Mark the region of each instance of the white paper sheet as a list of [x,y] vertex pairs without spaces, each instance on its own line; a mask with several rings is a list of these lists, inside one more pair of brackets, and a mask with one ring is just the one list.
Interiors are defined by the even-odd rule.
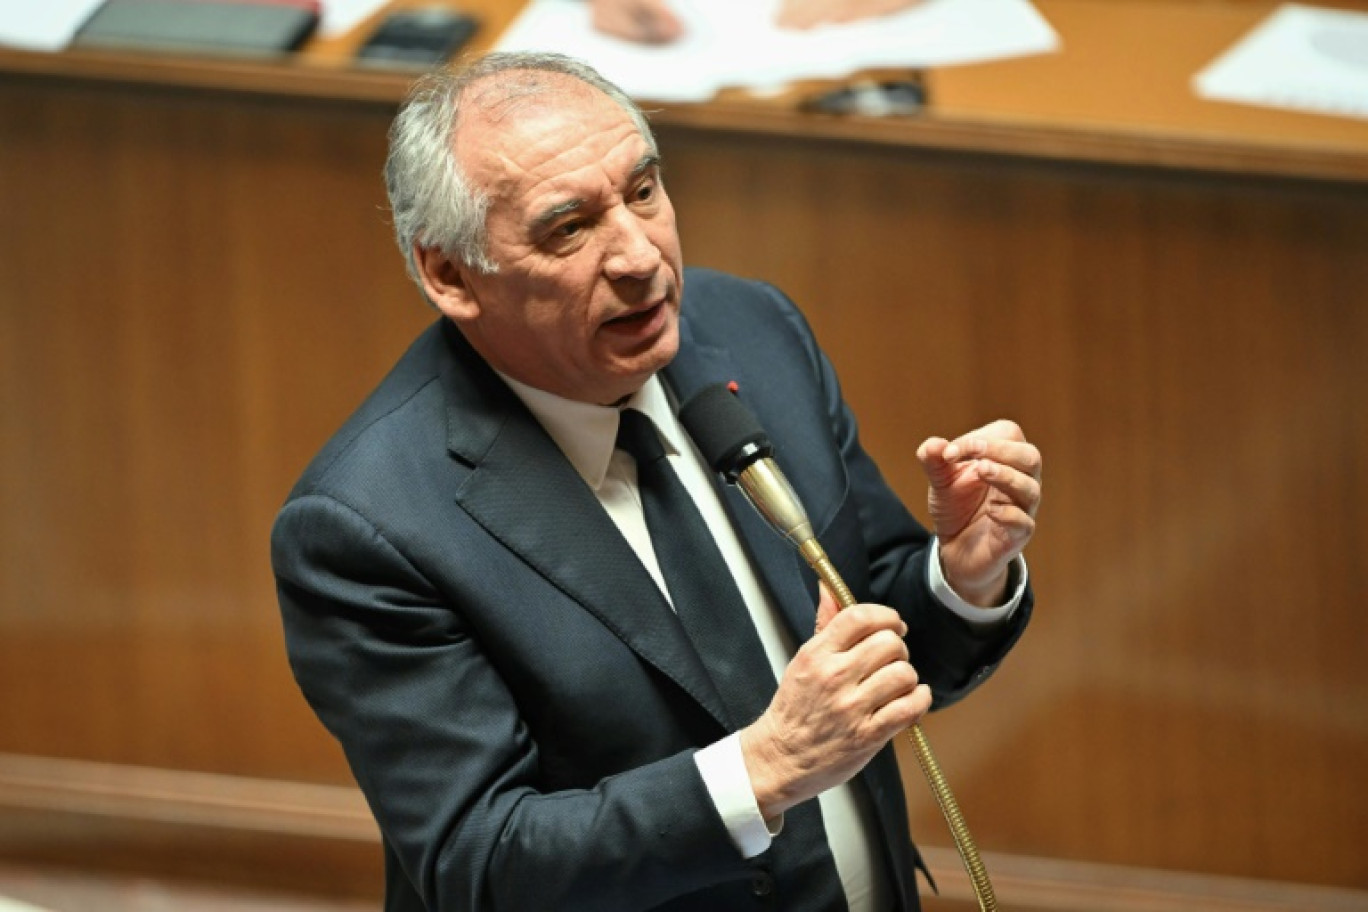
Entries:
[[67,46],[76,32],[104,0],[0,0],[0,45],[40,51],[59,51]]
[[842,77],[860,69],[941,66],[1052,51],[1059,46],[1056,34],[1027,0],[931,0],[900,13],[846,25],[825,26],[806,31],[782,29],[773,24],[780,0],[672,0],[671,6],[684,24],[685,34],[679,41],[663,46],[640,45],[607,37],[593,30],[587,4],[579,0],[532,0],[501,38],[497,49],[559,51],[585,60],[634,97],[666,102],[705,100],[727,85],[763,89],[798,79]]
[[12,899],[0,896],[0,912],[51,912],[49,910]]
[[1193,79],[1196,94],[1211,99],[1368,119],[1368,14],[1288,4],[1279,9]]
[[365,19],[387,4],[390,0],[323,0],[319,29],[324,36],[333,37],[349,32]]

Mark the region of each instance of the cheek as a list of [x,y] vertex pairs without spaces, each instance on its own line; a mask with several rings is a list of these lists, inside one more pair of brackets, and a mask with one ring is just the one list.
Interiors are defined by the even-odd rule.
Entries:
[[667,199],[666,204],[656,218],[651,221],[650,234],[652,240],[665,258],[678,270],[681,259],[681,244],[678,234],[674,211]]
[[591,336],[598,323],[592,274],[587,278],[580,278],[562,273],[555,276],[546,276],[543,281],[537,283],[525,306],[526,322],[530,331],[534,332],[552,348],[571,349]]
[[524,274],[519,295],[529,316],[541,326],[565,321],[578,308],[578,303],[592,287],[594,271],[576,257],[552,262],[543,262],[530,267]]

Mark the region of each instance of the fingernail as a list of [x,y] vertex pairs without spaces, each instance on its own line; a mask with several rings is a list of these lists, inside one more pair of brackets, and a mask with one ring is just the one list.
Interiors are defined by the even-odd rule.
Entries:
[[943,452],[943,459],[946,461],[955,461],[959,456],[959,447],[956,445],[948,445]]

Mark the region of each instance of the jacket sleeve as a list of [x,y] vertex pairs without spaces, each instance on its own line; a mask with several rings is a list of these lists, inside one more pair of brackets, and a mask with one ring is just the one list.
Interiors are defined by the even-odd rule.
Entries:
[[747,871],[710,802],[689,750],[604,778],[590,788],[543,793],[537,789],[539,752],[506,685],[462,620],[461,608],[440,595],[423,573],[364,516],[332,496],[309,492],[286,503],[272,534],[272,552],[292,669],[311,706],[341,743],[385,837],[428,910],[638,909],[742,875]]

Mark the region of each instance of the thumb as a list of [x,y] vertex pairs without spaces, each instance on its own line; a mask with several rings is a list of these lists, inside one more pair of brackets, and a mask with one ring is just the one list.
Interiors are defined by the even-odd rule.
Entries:
[[948,487],[956,475],[956,468],[954,463],[946,459],[945,452],[951,442],[941,437],[932,437],[924,441],[917,449],[916,456],[931,486],[938,489]]
[[840,609],[835,597],[824,582],[819,581],[819,589],[820,595],[817,610],[815,633],[820,634],[836,615]]

